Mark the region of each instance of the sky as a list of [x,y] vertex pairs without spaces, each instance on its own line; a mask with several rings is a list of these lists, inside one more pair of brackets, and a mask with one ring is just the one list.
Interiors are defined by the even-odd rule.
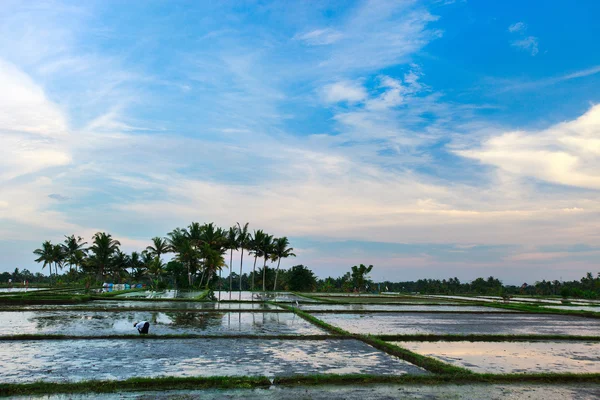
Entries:
[[24,268],[41,271],[32,253],[45,239],[60,243],[66,235],[81,235],[89,242],[96,231],[110,232],[127,251],[144,250],[151,238],[197,221],[228,227],[238,222],[289,239],[297,257],[282,261],[282,268],[304,263],[320,277],[339,276],[358,263],[373,264],[372,279],[392,281],[456,277],[466,281],[492,275],[512,285],[547,279],[571,280],[600,271],[600,28],[600,2],[594,1],[365,1],[26,1],[0,0],[0,272]]

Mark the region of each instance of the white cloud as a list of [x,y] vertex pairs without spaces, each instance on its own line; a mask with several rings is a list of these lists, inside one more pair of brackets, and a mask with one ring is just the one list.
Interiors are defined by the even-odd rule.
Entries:
[[510,33],[523,32],[527,29],[527,25],[525,23],[521,22],[516,22],[508,27],[508,30]]
[[600,105],[596,105],[583,115],[575,120],[557,124],[541,131],[522,131],[508,132],[490,138],[481,143],[479,148],[466,149],[456,151],[460,156],[476,159],[483,163],[493,165],[513,174],[532,177],[545,181],[564,185],[596,189],[600,189]]
[[534,36],[529,36],[519,40],[511,41],[511,45],[524,51],[530,52],[533,57],[539,52],[538,43],[538,38]]
[[324,101],[328,103],[337,103],[342,102],[355,103],[364,100],[367,96],[366,89],[360,83],[348,81],[342,81],[324,86],[322,90],[322,96]]
[[327,45],[332,44],[343,38],[343,34],[330,28],[324,29],[318,29],[294,36],[294,39],[303,41],[311,45]]

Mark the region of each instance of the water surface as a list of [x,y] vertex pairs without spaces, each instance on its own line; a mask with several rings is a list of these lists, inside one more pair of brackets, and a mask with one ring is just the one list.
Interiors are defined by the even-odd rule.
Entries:
[[558,373],[600,373],[600,343],[594,342],[572,342],[560,341],[558,342],[393,342],[398,345],[420,354],[432,357],[451,364],[467,368],[478,373],[543,373],[547,372]]
[[150,339],[144,340],[15,341],[0,347],[0,383],[41,381],[61,382],[78,381],[91,379],[102,380],[121,380],[134,377],[185,376],[285,376],[301,374],[369,374],[384,375],[427,374],[421,368],[377,350],[359,341],[353,340],[296,341],[276,340],[267,341],[247,339]]
[[231,312],[213,313],[173,311],[175,312],[140,311],[99,312],[98,311],[44,311],[0,312],[0,336],[23,334],[57,334],[83,336],[91,336],[137,334],[137,330],[133,327],[133,323],[139,321],[150,321],[150,333],[158,335],[173,334],[220,335],[243,334],[270,335],[288,334],[295,335],[327,334],[324,331],[292,313]]
[[396,334],[400,335],[413,334],[456,334],[460,335],[475,334],[540,334],[548,335],[555,334],[565,335],[592,336],[600,335],[600,320],[596,319],[572,316],[517,313],[503,314],[494,313],[484,314],[471,314],[467,313],[455,314],[412,314],[408,313],[404,314],[321,314],[314,312],[314,316],[328,323],[339,327],[352,333],[367,334]]

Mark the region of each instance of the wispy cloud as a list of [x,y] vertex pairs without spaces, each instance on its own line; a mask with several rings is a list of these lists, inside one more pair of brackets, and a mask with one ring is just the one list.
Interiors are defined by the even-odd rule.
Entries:
[[522,39],[512,41],[511,46],[515,47],[528,52],[533,56],[537,55],[539,52],[539,41],[537,37],[533,36],[529,36]]
[[334,43],[343,38],[343,34],[339,32],[329,28],[323,29],[317,29],[301,34],[297,34],[294,39],[303,41],[311,45],[326,45]]
[[508,30],[510,33],[521,32],[525,31],[527,29],[527,25],[525,23],[521,22],[516,22],[508,27]]

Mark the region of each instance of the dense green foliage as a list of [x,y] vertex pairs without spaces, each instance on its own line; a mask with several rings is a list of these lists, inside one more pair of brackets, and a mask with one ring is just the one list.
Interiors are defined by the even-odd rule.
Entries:
[[[229,273],[229,283],[224,286],[221,271],[226,268],[233,270],[233,251],[240,251],[240,273],[238,277],[237,287],[247,288],[247,281],[242,274],[244,252],[255,256],[254,266],[258,258],[263,258],[262,277],[264,290],[266,290],[268,275],[273,288],[277,287],[279,268],[282,259],[295,256],[286,237],[276,238],[259,230],[252,235],[248,232],[248,223],[242,225],[238,223],[227,230],[217,227],[213,223],[201,224],[194,222],[185,228],[177,228],[167,234],[167,238],[158,237],[152,238],[152,244],[142,251],[126,254],[120,249],[121,243],[106,232],[99,232],[94,235],[90,246],[85,249],[82,237],[68,236],[62,244],[53,244],[46,240],[39,249],[33,250],[36,257],[35,261],[42,264],[43,269],[48,267],[50,283],[85,282],[88,286],[102,282],[121,283],[145,283],[156,289],[162,289],[167,287],[182,288],[201,287],[215,289],[225,286],[229,288],[233,287],[234,272]],[[27,280],[32,283],[46,281],[41,274],[37,276],[16,270],[13,274],[4,273],[0,277],[0,282],[8,282],[10,278],[15,282]],[[274,277],[270,277],[268,264],[277,262]],[[172,254],[171,261],[165,264],[164,255]],[[61,275],[57,273],[68,265],[69,271]],[[229,250],[229,265],[224,259]],[[254,283],[256,272],[254,268],[251,278]]]

